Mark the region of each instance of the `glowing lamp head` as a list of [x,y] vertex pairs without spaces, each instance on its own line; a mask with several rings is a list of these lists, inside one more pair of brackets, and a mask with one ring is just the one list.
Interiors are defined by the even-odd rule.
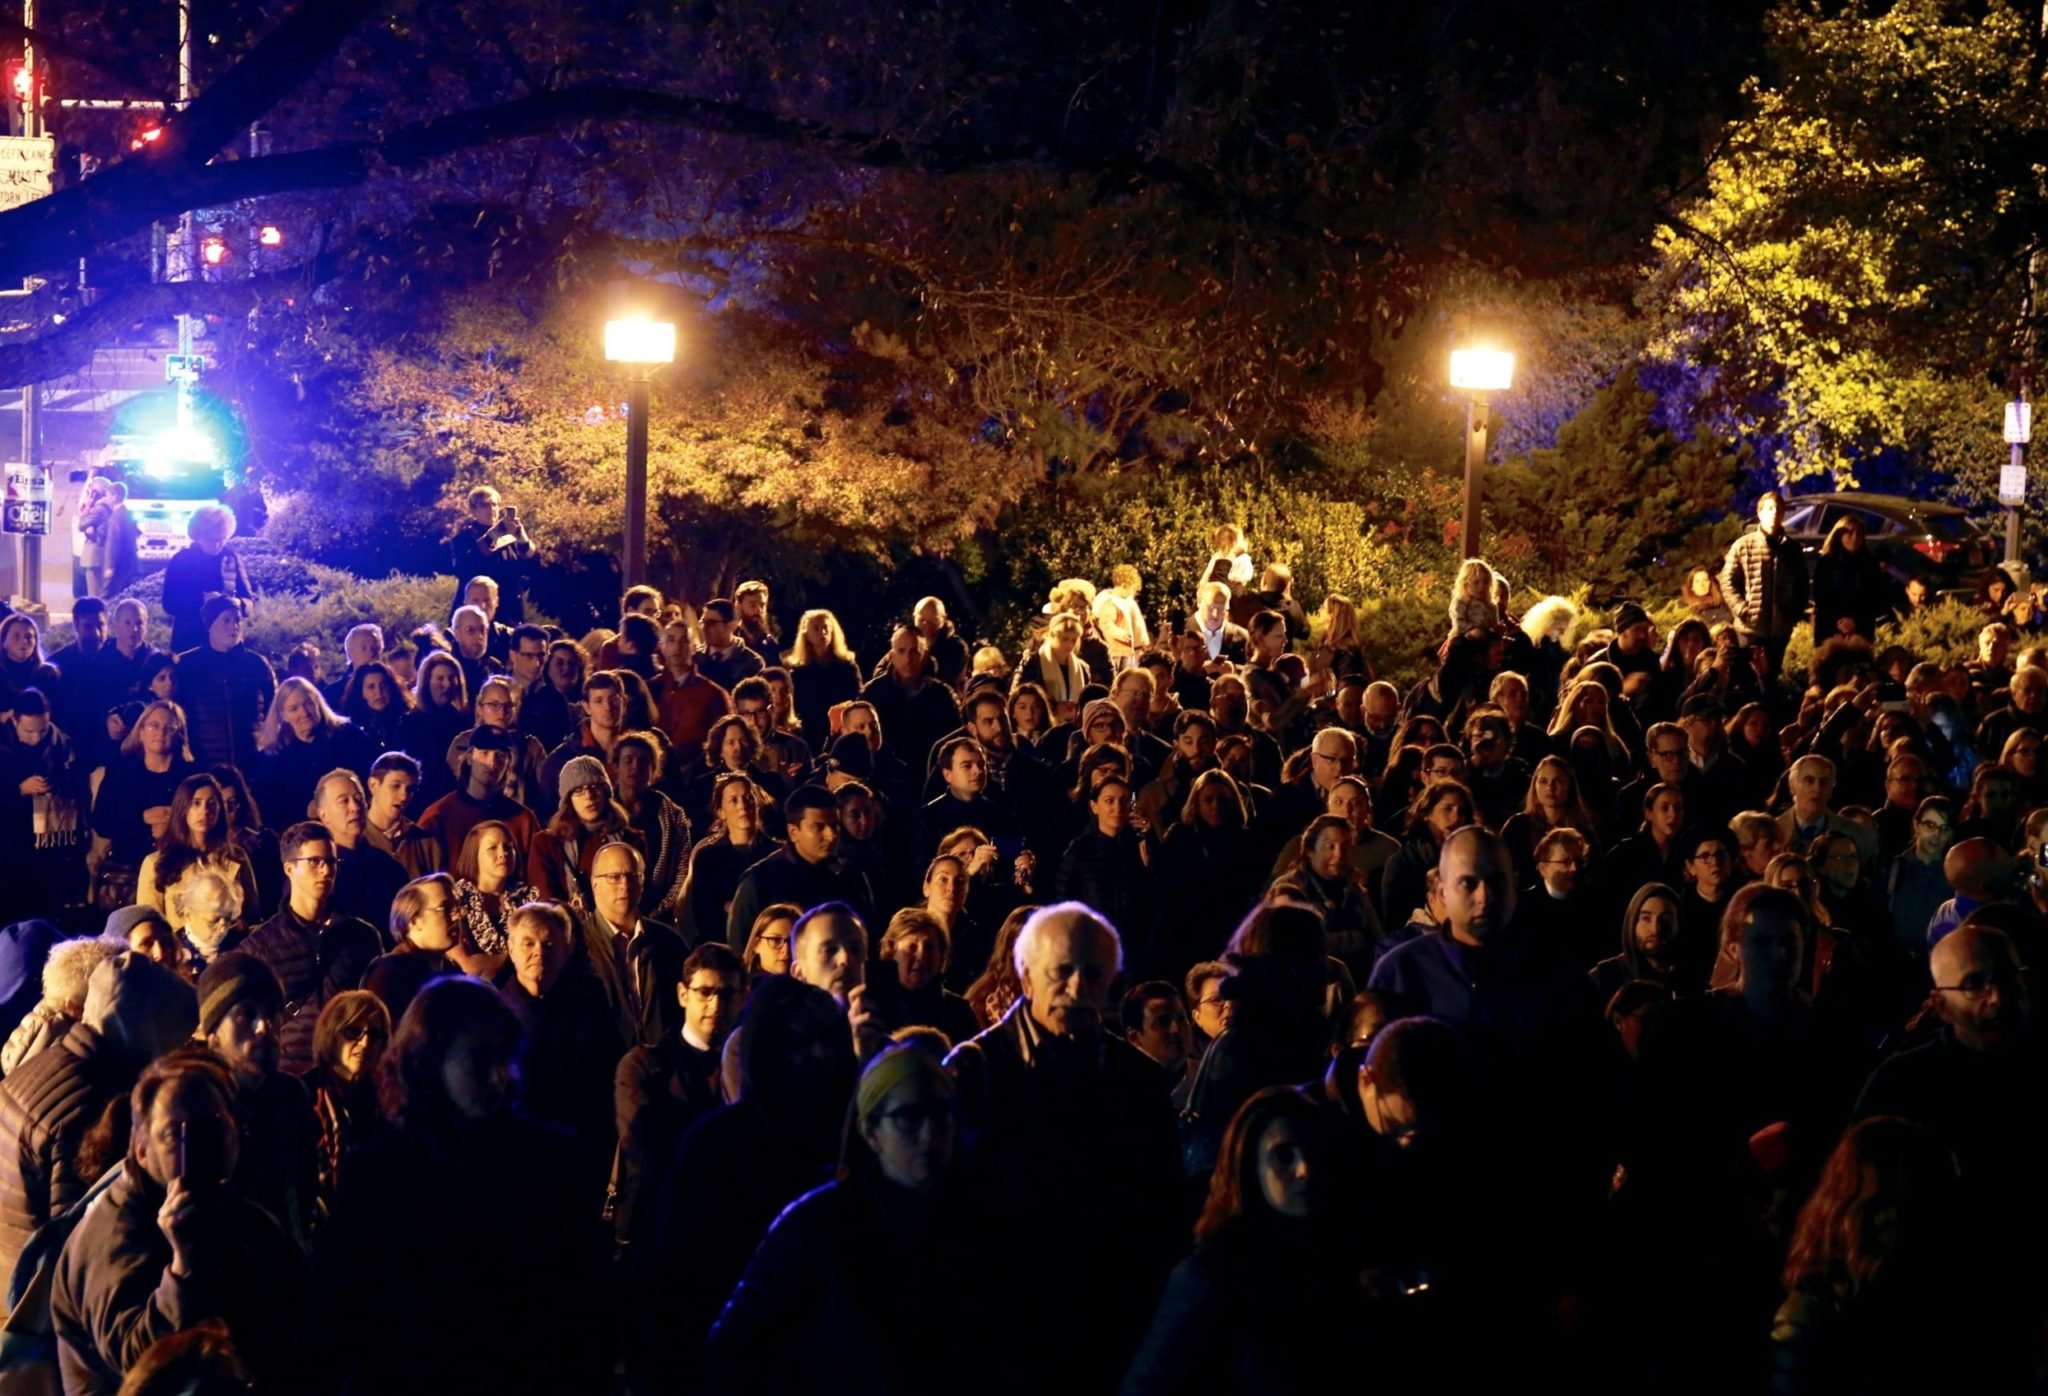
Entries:
[[9,86],[13,96],[17,101],[26,102],[30,101],[33,95],[35,86],[35,74],[26,64],[13,66],[9,73]]
[[2007,402],[2005,409],[2004,439],[2008,444],[2021,445],[2030,443],[2031,435],[2032,403],[2024,401]]
[[131,151],[139,151],[152,144],[159,142],[163,135],[163,127],[156,125],[152,125],[142,130],[131,142]]
[[1450,381],[1453,388],[1475,392],[1504,391],[1511,389],[1514,369],[1514,354],[1506,351],[1476,348],[1454,350],[1450,357]]
[[645,315],[606,321],[604,338],[605,358],[611,361],[638,364],[666,364],[674,361],[676,346],[676,327],[673,323],[656,321]]
[[275,225],[264,225],[259,229],[258,241],[261,246],[268,248],[282,247],[284,240],[283,231]]
[[219,266],[227,259],[228,251],[225,241],[218,237],[208,237],[201,242],[201,256],[208,266]]

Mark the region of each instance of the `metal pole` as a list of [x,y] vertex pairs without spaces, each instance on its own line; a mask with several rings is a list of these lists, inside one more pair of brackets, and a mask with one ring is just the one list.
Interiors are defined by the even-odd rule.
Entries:
[[1462,532],[1462,556],[1467,559],[1480,557],[1481,517],[1483,490],[1482,474],[1487,450],[1487,401],[1482,395],[1468,397]]
[[[193,98],[193,54],[191,0],[179,0],[178,112],[186,110]],[[181,281],[194,280],[195,226],[192,213],[189,209],[180,214],[181,268],[171,279]],[[192,317],[181,311],[177,320],[179,354],[187,356],[192,355],[195,336],[195,323]],[[178,385],[177,407],[179,425],[190,425],[190,382],[182,379]]]
[[[2004,553],[2004,561],[2010,564],[2018,561],[2021,556],[2021,519],[2022,507],[2015,505],[2006,508],[2006,527]],[[2024,469],[2025,448],[2023,444],[2015,442],[2011,446],[2010,464],[2016,469]]]
[[628,381],[628,398],[624,580],[627,587],[644,584],[647,580],[648,428],[650,377],[645,366],[638,366]]
[[[23,384],[21,403],[21,460],[27,467],[32,488],[40,455],[40,383]],[[42,602],[42,536],[29,532],[22,535],[20,551],[21,593],[30,603]],[[24,69],[30,74],[29,97],[24,103],[23,130],[25,136],[36,137],[42,134],[34,74],[34,48],[24,39]],[[34,0],[23,0],[24,31],[32,32],[35,21]],[[54,512],[54,508],[46,508],[46,522]]]

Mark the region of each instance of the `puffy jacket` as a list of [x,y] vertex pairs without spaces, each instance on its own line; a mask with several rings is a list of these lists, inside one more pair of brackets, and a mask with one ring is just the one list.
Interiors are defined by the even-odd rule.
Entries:
[[129,1090],[146,1062],[190,1037],[198,1022],[195,991],[170,971],[133,952],[124,952],[98,967],[90,978],[83,1016],[61,1039],[0,1082],[0,1273],[9,1272],[36,1229],[85,1193],[91,1181],[78,1174],[78,1143],[109,1101]]
[[243,645],[224,652],[204,646],[180,655],[177,673],[178,699],[187,716],[189,742],[194,756],[202,766],[231,763],[247,774],[260,769],[256,731],[276,693],[275,677],[267,661]]
[[1802,551],[1781,531],[1766,535],[1759,529],[1751,529],[1731,545],[1718,581],[1741,631],[1771,637],[1788,636],[1803,616],[1808,602],[1809,580]]
[[318,926],[305,922],[287,905],[249,937],[243,949],[263,960],[276,973],[286,995],[285,1021],[279,1036],[283,1072],[300,1076],[314,1065],[312,1046],[314,1026],[323,1007],[336,993],[360,987],[366,971],[384,948],[374,928],[355,918],[331,914]]

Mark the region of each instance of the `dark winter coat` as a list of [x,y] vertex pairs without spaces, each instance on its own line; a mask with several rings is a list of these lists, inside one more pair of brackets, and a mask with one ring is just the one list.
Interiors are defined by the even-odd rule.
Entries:
[[1730,545],[1719,580],[1738,627],[1743,633],[1775,638],[1787,636],[1804,617],[1810,588],[1803,552],[1781,530],[1768,534],[1753,528]]
[[246,775],[259,769],[260,758],[255,732],[275,697],[277,682],[268,662],[242,644],[223,652],[204,645],[180,655],[177,673],[177,698],[187,717],[189,741],[194,757],[201,765],[234,764]]
[[369,967],[383,949],[381,936],[363,921],[331,913],[318,926],[305,922],[287,905],[254,932],[242,948],[266,962],[277,975],[286,995],[285,1021],[278,1035],[284,1072],[300,1076],[313,1066],[313,1030],[320,1012],[335,994],[359,987]]

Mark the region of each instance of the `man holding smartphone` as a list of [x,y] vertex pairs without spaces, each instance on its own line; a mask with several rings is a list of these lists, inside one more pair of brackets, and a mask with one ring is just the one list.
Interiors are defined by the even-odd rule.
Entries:
[[303,1324],[309,1311],[307,1263],[272,1218],[241,1195],[234,1182],[241,1153],[232,1077],[211,1052],[183,1049],[146,1067],[131,1096],[134,1124],[128,1158],[99,1201],[85,1212],[58,1259],[50,1303],[65,1391],[113,1392],[151,1343],[212,1318],[228,1323],[240,1355],[265,1390],[305,1390]]
[[[536,551],[515,506],[504,505],[497,490],[487,485],[472,489],[466,499],[467,517],[450,539],[452,567],[461,589],[465,579],[488,575],[498,586],[499,598],[496,620],[510,627],[523,622],[523,588],[526,565]],[[460,589],[449,610],[464,603]]]

